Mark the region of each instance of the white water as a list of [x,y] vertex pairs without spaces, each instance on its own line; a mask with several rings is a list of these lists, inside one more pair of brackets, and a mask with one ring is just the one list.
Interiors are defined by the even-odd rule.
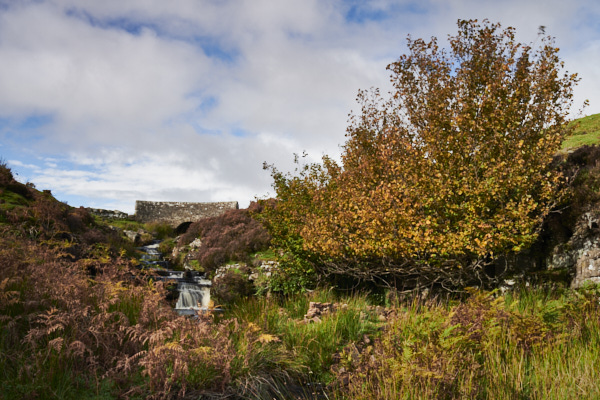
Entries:
[[142,256],[142,262],[146,262],[149,266],[154,266],[160,273],[157,277],[157,279],[168,281],[176,281],[179,294],[175,309],[178,313],[184,315],[194,315],[197,311],[202,309],[206,310],[210,305],[210,287],[212,283],[210,280],[204,279],[197,272],[187,271],[172,271],[161,269],[167,267],[167,263],[163,260],[162,255],[158,249],[160,242],[157,242],[140,248],[144,253]]
[[178,310],[194,310],[205,309],[209,307],[210,299],[210,287],[206,285],[201,286],[197,283],[194,283],[182,281],[178,283],[178,291],[180,292],[175,309]]

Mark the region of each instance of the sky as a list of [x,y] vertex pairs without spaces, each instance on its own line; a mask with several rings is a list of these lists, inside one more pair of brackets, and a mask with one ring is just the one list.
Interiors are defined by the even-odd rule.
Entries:
[[406,36],[429,39],[434,36],[445,46],[448,34],[456,35],[458,19],[485,19],[515,28],[519,42],[535,43],[540,25],[546,26],[546,34],[554,37],[566,70],[579,73],[581,80],[575,92],[575,105],[579,108],[587,98],[590,103],[583,115],[600,113],[600,3],[596,0],[417,0],[171,0],[0,0],[0,159],[8,163],[19,181],[33,183],[39,190],[50,189],[55,197],[72,205],[134,212],[135,200],[208,202],[213,201],[237,201],[243,209],[254,199],[274,196],[269,172],[262,169],[264,161],[285,172],[293,169],[294,153],[308,153],[308,161],[319,161],[324,154],[339,158],[350,113],[360,110],[355,98],[360,89],[380,88],[384,94],[390,89],[388,66],[406,52]]

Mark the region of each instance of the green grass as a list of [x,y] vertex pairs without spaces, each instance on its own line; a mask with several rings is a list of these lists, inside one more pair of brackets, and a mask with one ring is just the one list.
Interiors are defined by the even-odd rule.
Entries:
[[586,145],[598,144],[600,141],[600,114],[596,114],[578,119],[572,122],[577,125],[572,136],[566,138],[562,145],[561,151],[567,151]]
[[[597,372],[600,368],[600,286],[577,291],[560,288],[523,288],[502,297],[492,292],[474,292],[469,299],[460,301],[416,301],[396,304],[397,314],[386,322],[379,322],[374,314],[369,315],[370,303],[368,297],[361,295],[340,297],[329,291],[319,290],[308,294],[279,298],[255,297],[239,303],[224,312],[223,319],[236,318],[242,326],[256,326],[261,332],[275,336],[279,341],[273,345],[285,348],[283,353],[305,367],[304,381],[331,384],[326,395],[332,399],[507,399],[600,399],[600,383],[597,379]],[[348,306],[322,318],[322,322],[305,324],[301,321],[311,301],[344,303]],[[372,341],[358,356],[353,349],[360,348],[365,334]],[[336,382],[348,382],[346,386],[335,386]]]
[[16,208],[24,208],[28,207],[32,202],[19,194],[11,191],[7,189],[0,189],[0,224],[5,223],[5,219],[6,213],[15,209]]
[[17,208],[25,208],[29,206],[32,202],[21,195],[5,188],[0,188],[0,225],[6,225],[6,217],[7,213]]
[[600,287],[591,287],[581,290],[546,289],[524,288],[503,298],[491,293],[474,293],[471,298],[449,307],[450,303],[415,304],[389,323],[379,342],[374,347],[372,358],[362,357],[358,360],[346,362],[348,386],[339,389],[335,398],[344,399],[507,399],[600,399],[600,383],[596,377],[600,366]]
[[255,253],[250,256],[252,257],[262,261],[266,261],[277,260],[277,255],[274,249],[268,249],[267,250]]
[[[274,335],[281,340],[281,344],[292,355],[294,359],[305,367],[306,379],[314,382],[327,383],[333,380],[330,371],[334,354],[340,351],[349,343],[361,340],[365,334],[373,335],[382,324],[378,322],[375,315],[367,315],[366,308],[370,305],[365,296],[356,296],[339,298],[326,291],[318,291],[307,295],[299,295],[278,299],[262,297],[254,297],[238,303],[228,309],[225,313],[224,318],[236,318],[244,324],[251,323],[260,327],[264,332]],[[308,309],[310,301],[325,302],[335,302],[348,305],[344,309],[340,309],[334,313],[323,316],[321,323],[305,323],[302,318]]]
[[96,215],[93,215],[94,221],[99,225],[103,225],[107,226],[110,225],[123,230],[128,230],[137,231],[141,229],[145,229],[145,225],[137,221],[126,219],[106,219]]

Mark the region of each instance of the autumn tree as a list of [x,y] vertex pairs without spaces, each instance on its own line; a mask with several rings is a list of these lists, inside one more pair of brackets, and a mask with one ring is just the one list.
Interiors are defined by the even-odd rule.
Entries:
[[449,37],[449,49],[440,48],[437,40],[408,39],[408,53],[388,66],[394,90],[385,98],[378,90],[360,91],[358,98],[363,111],[351,117],[340,167],[327,158],[324,166],[310,165],[305,170],[315,173],[288,177],[271,167],[278,199],[272,213],[287,230],[272,235],[283,242],[293,236],[301,241],[301,249],[317,260],[313,263],[320,272],[349,275],[362,279],[401,283],[409,286],[437,283],[447,287],[458,287],[487,280],[486,267],[499,255],[521,251],[535,240],[543,220],[560,198],[563,178],[551,163],[569,129],[567,122],[572,103],[572,91],[578,80],[576,74],[565,73],[552,37],[540,38],[537,47],[515,42],[515,31],[487,21],[458,21],[458,35]]
[[321,275],[323,262],[323,254],[319,254],[307,249],[301,232],[306,223],[307,219],[316,217],[320,211],[319,206],[315,201],[320,191],[331,190],[335,179],[340,172],[340,168],[330,157],[324,156],[322,164],[302,164],[300,156],[296,155],[295,162],[298,166],[293,174],[285,174],[277,170],[274,165],[263,164],[264,169],[270,170],[274,181],[273,186],[277,194],[277,198],[259,201],[263,206],[260,212],[252,215],[262,223],[270,233],[272,246],[279,250],[279,273],[271,278],[271,288],[278,291],[293,292],[316,286]]

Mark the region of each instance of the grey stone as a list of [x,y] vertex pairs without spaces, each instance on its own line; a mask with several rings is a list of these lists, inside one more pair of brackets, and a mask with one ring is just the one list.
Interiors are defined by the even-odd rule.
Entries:
[[202,242],[200,238],[197,238],[189,244],[189,245],[191,249],[196,249],[202,246]]
[[92,215],[96,215],[102,217],[102,218],[117,219],[126,219],[130,217],[128,214],[118,210],[110,210],[91,208],[87,208],[87,209]]
[[134,243],[139,243],[141,239],[141,235],[139,232],[135,231],[127,230],[123,230],[123,232],[127,238],[133,242]]
[[600,229],[598,229],[600,217],[600,211],[594,210],[582,214],[577,221],[575,227],[573,234],[567,243],[556,246],[548,262],[548,269],[568,268],[574,272],[574,277],[571,285],[574,289],[580,287],[586,282],[591,282],[600,283]]

